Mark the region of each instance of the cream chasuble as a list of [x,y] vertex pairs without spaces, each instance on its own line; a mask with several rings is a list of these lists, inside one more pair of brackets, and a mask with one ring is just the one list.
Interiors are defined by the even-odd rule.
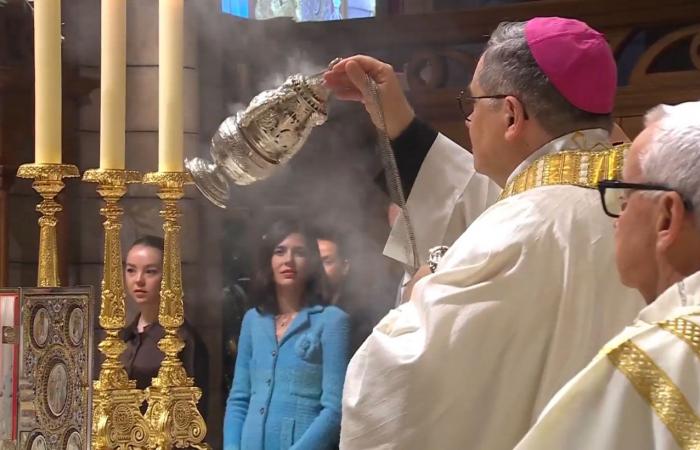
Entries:
[[588,130],[561,137],[539,150],[541,157],[513,174],[502,199],[479,216],[447,252],[435,273],[417,283],[410,301],[389,312],[353,357],[348,368],[344,391],[340,449],[461,450],[468,449],[509,450],[522,438],[552,396],[595,355],[599,348],[634,318],[644,304],[638,293],[621,285],[614,265],[612,223],[603,213],[597,190],[557,182],[590,185],[598,178],[608,178],[619,170],[621,160],[605,154],[608,145],[601,130]]
[[640,313],[639,320],[608,343],[589,365],[557,393],[534,426],[516,448],[520,450],[562,449],[629,450],[657,450],[700,449],[700,323],[700,272],[674,285]]
[[[473,157],[469,152],[443,135],[439,133],[421,166],[407,201],[407,209],[413,224],[418,253],[418,261],[423,265],[427,259],[430,248],[440,245],[452,245],[468,226],[491,205],[495,202],[501,190],[496,184],[486,177],[475,172],[473,165]],[[384,250],[384,255],[409,266],[413,265],[413,258],[405,227],[400,216],[392,228]]]

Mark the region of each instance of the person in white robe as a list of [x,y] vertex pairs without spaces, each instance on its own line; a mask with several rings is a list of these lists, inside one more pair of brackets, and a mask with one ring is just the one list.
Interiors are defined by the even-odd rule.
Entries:
[[[512,449],[533,423],[552,396],[593,357],[599,348],[634,318],[644,303],[638,293],[622,284],[615,274],[612,228],[600,210],[595,186],[599,179],[619,176],[623,150],[611,148],[609,140],[617,71],[612,53],[603,36],[578,20],[538,17],[527,22],[502,24],[495,31],[477,65],[469,90],[462,94],[461,102],[473,147],[473,169],[504,188],[500,200],[479,216],[446,253],[435,273],[418,281],[409,301],[388,313],[350,361],[344,391],[340,449],[448,450],[453,449]],[[339,62],[325,77],[338,98],[373,102],[366,83],[367,74],[377,83],[388,136],[398,136],[414,118],[391,67],[367,56],[355,56]]]
[[[429,251],[438,247],[450,247],[476,218],[497,200],[502,189],[487,177],[475,172],[472,155],[457,144],[414,118],[413,122],[392,143],[405,192],[409,193],[406,206],[411,212],[415,240],[419,255],[418,261],[425,262],[429,257]],[[406,269],[398,291],[396,307],[409,298],[412,288],[417,281],[430,273],[427,263],[416,268],[405,226],[401,221],[392,221],[393,225],[384,250],[384,255],[403,264]],[[609,141],[616,143],[629,143],[630,139],[618,125],[614,124]],[[411,169],[416,167],[420,170],[414,173]]]
[[[475,172],[472,155],[463,148],[443,135],[436,134],[418,173],[407,200],[407,205],[414,229],[419,257],[419,261],[424,263],[428,257],[428,251],[433,247],[442,245],[451,246],[473,221],[495,202],[501,191],[500,187],[487,178]],[[384,255],[412,267],[413,261],[411,253],[406,253],[406,229],[399,218],[393,226],[384,250]]]
[[413,258],[413,251],[401,214],[395,219],[384,250],[384,255],[402,264],[406,270],[399,287],[396,305],[407,299],[414,282],[429,272],[425,263],[432,248],[452,245],[456,240],[476,218],[495,202],[502,189],[487,177],[474,172],[472,154],[414,117],[406,129],[391,141],[404,191],[407,196],[407,208],[410,212],[418,258]]
[[[392,143],[405,192],[409,193],[406,208],[410,210],[419,261],[424,263],[429,257],[429,251],[438,247],[450,247],[473,221],[497,200],[502,189],[487,177],[475,172],[472,155],[457,144],[414,118],[410,125]],[[406,269],[398,291],[396,306],[408,299],[415,282],[430,273],[427,263],[415,268],[410,244],[405,225],[399,220],[394,220],[384,251],[384,255],[403,264]],[[611,142],[620,143],[630,142],[629,136],[615,123],[609,138]]]
[[[650,304],[642,310],[637,321],[609,342],[590,364],[557,393],[534,426],[517,446],[517,450],[563,449],[628,450],[700,449],[700,102],[690,102],[676,106],[660,106],[648,113],[646,128],[635,140],[625,161],[622,183],[604,182],[600,187],[606,212],[616,218],[617,265],[624,283],[639,290]],[[616,302],[616,297],[609,297],[607,301]]]

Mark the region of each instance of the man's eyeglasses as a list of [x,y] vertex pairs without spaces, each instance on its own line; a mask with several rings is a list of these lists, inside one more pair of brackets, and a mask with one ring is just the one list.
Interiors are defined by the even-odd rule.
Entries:
[[[480,96],[470,96],[468,90],[462,90],[457,98],[459,108],[463,115],[466,121],[471,122],[470,116],[473,111],[476,101],[482,99],[503,99],[510,96],[517,98],[519,97],[509,94],[490,95]],[[527,112],[525,109],[524,104],[518,99],[523,106],[524,118],[529,119]]]
[[598,190],[599,190],[604,211],[609,217],[618,218],[625,209],[628,199],[630,191],[659,191],[676,192],[680,195],[684,205],[687,210],[692,210],[692,203],[686,199],[674,189],[665,186],[650,184],[629,183],[612,180],[603,180],[598,183]]

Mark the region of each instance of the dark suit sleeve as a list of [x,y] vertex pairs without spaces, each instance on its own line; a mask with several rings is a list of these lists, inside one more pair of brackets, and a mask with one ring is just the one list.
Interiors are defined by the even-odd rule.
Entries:
[[425,123],[416,118],[410,124],[396,139],[391,142],[405,195],[407,198],[418,175],[420,168],[435,140],[436,140],[438,133]]

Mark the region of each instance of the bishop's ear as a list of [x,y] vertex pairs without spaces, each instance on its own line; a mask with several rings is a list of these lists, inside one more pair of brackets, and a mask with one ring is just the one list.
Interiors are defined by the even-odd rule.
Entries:
[[503,108],[501,117],[502,123],[505,127],[505,132],[504,137],[506,141],[514,142],[519,140],[524,130],[524,118],[522,104],[515,96],[508,96],[502,100]]
[[528,117],[523,104],[516,96],[508,96],[503,99],[506,117],[507,125],[510,128],[516,128],[512,130],[516,132],[520,130],[525,121]]

